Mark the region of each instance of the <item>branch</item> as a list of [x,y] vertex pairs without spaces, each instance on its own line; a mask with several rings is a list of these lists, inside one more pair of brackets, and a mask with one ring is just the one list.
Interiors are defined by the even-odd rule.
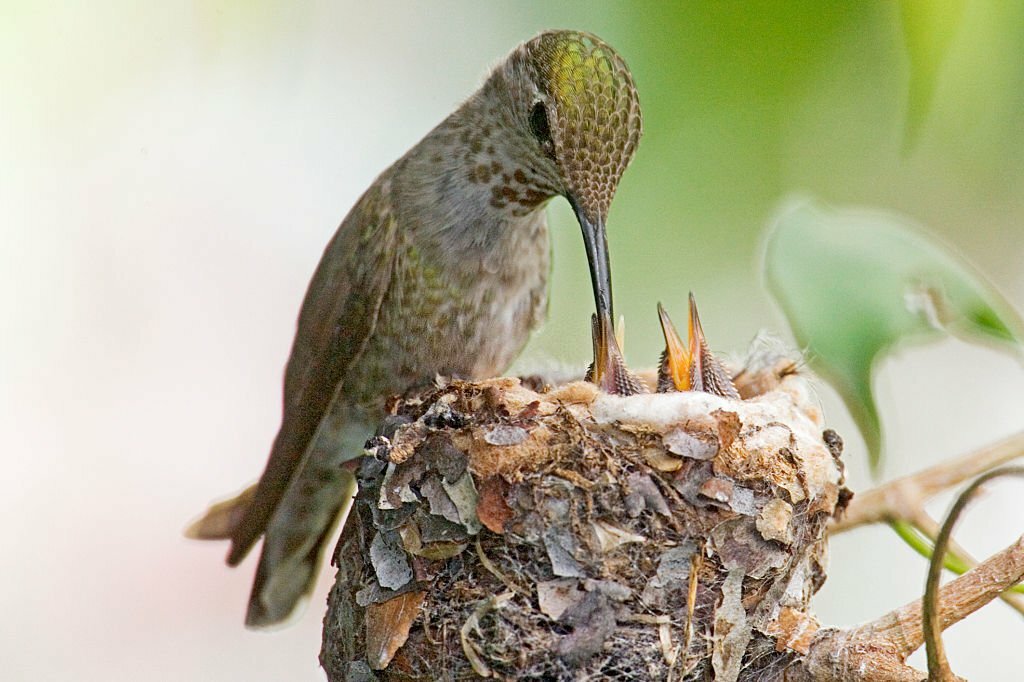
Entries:
[[[978,567],[939,588],[939,601],[942,605],[940,627],[944,630],[971,614],[995,598],[1003,591],[1024,578],[1024,535],[1011,545],[982,563]],[[922,623],[922,600],[916,600],[870,623],[860,626],[854,631],[858,637],[887,639],[898,646],[900,655],[906,658],[924,643],[924,633]]]
[[[854,497],[843,516],[831,523],[830,536],[867,524],[885,522],[892,524],[906,523],[911,525],[934,543],[939,533],[939,526],[924,509],[924,503],[928,498],[962,482],[1024,455],[1024,431],[958,458],[940,464],[912,475],[895,480]],[[968,569],[979,563],[962,547],[951,538],[949,555]],[[999,596],[1004,602],[1019,613],[1024,616],[1024,595],[1009,591]],[[926,558],[931,555],[927,548],[907,542]],[[963,573],[965,568],[946,565],[955,572]]]
[[[918,514],[911,520],[912,524],[934,544],[939,534],[940,528],[938,523],[924,510],[919,510]],[[976,567],[979,563],[969,552],[957,543],[954,539],[950,538],[947,558],[954,557],[967,568],[957,567],[954,572],[961,574],[972,568]],[[1024,617],[1024,593],[1019,592],[1021,585],[1006,591],[999,595],[1001,600]],[[929,554],[922,554],[927,558]]]
[[[807,656],[786,671],[786,682],[824,681],[845,682],[919,682],[927,678],[924,674],[905,665],[906,658],[923,644],[925,638],[922,623],[922,600],[918,599],[871,622],[848,630],[822,630],[814,641]],[[979,609],[1024,577],[1024,535],[1015,542],[971,571],[940,588],[938,598],[941,605],[940,627],[944,630]]]
[[866,524],[901,520],[913,522],[926,499],[1016,458],[1024,456],[1024,430],[1002,440],[958,458],[940,464],[912,475],[897,479],[854,497],[842,518],[832,523],[830,533],[834,535]]

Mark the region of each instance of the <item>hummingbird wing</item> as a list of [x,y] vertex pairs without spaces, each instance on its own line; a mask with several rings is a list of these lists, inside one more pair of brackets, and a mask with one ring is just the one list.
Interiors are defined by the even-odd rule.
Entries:
[[[367,191],[345,219],[327,246],[307,291],[299,316],[296,335],[286,369],[284,383],[283,419],[268,461],[245,514],[231,534],[232,545],[227,561],[232,565],[239,563],[271,523],[283,496],[301,497],[302,490],[291,495],[312,452],[317,433],[341,391],[345,371],[359,358],[374,330],[379,310],[390,282],[396,250],[396,222],[389,209],[386,178],[382,178]],[[288,538],[288,549],[274,548],[270,555],[305,556],[316,547],[326,530],[306,527],[305,538]],[[279,544],[269,533],[258,575],[265,572],[268,544]]]

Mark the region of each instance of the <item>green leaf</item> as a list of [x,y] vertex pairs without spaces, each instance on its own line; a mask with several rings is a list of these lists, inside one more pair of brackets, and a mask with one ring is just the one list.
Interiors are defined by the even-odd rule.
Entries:
[[984,277],[934,238],[912,227],[908,221],[892,214],[865,210],[834,210],[806,201],[793,201],[782,210],[767,237],[764,264],[767,287],[781,307],[799,344],[805,348],[809,364],[829,381],[839,393],[857,423],[867,445],[871,465],[876,474],[881,461],[882,427],[873,397],[872,380],[875,364],[899,343],[932,339],[949,334],[974,342],[985,341],[1020,354],[1024,325],[1015,311]]
[[900,4],[903,35],[910,63],[907,110],[904,144],[905,151],[913,146],[929,110],[937,83],[940,68],[961,22],[966,0],[901,0]]

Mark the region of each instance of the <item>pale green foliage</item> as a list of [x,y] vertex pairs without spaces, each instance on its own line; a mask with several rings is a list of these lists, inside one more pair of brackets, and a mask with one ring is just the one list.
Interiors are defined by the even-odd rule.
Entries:
[[936,87],[940,69],[963,17],[965,0],[901,0],[900,6],[903,35],[910,66],[905,134],[905,148],[912,147],[927,115]]
[[767,239],[764,266],[767,286],[781,306],[799,344],[804,348],[811,366],[829,380],[845,402],[866,441],[873,469],[881,460],[882,428],[872,392],[872,377],[877,361],[901,342],[934,338],[948,333],[972,341],[990,341],[1019,352],[1024,328],[1020,318],[982,275],[933,238],[911,227],[906,220],[891,214],[861,210],[834,210],[807,202],[794,202],[783,209]]

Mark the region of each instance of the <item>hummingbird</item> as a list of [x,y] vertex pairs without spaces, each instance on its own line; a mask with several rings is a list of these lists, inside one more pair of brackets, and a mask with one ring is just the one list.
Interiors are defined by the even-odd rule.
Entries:
[[701,391],[738,400],[740,396],[729,374],[709,349],[700,321],[695,298],[691,291],[689,297],[688,344],[684,345],[664,307],[659,303],[657,307],[661,326],[666,345],[660,360],[657,385],[658,392]]
[[185,533],[201,539],[230,539],[227,564],[238,565],[262,536],[262,547],[246,615],[247,627],[269,626],[286,620],[312,589],[322,556],[339,518],[344,519],[355,491],[352,462],[385,414],[385,399],[442,375],[478,380],[503,372],[546,316],[550,245],[544,206],[558,195],[567,198],[581,227],[598,319],[612,319],[612,291],[605,223],[620,178],[633,157],[643,131],[636,83],[621,55],[589,32],[545,31],[514,48],[468,99],[374,181],[344,219],[327,246],[305,294],[284,379],[282,421],[259,482],[234,498],[214,505]]

